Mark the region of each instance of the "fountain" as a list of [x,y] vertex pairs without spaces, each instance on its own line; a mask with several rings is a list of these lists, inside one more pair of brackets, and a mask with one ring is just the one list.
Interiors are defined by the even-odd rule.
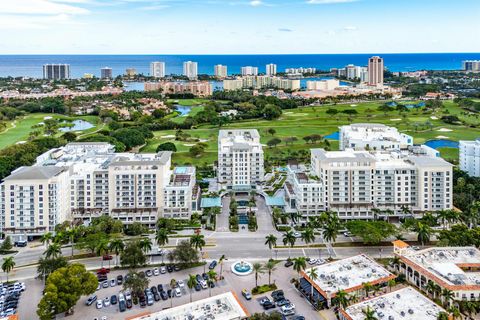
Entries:
[[251,263],[243,261],[238,261],[234,263],[233,263],[231,267],[231,271],[235,274],[239,276],[243,276],[251,274],[253,271],[253,266]]

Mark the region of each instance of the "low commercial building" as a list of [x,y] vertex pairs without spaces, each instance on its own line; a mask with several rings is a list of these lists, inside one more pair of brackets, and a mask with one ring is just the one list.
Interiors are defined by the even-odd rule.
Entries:
[[453,292],[453,299],[459,301],[466,300],[475,301],[480,298],[480,275],[478,271],[480,270],[480,250],[474,247],[433,247],[420,250],[415,250],[403,241],[398,240],[393,242],[394,249],[394,253],[402,262],[398,265],[394,266],[398,272],[405,275],[407,281],[417,287],[421,290],[426,292],[430,282],[437,285],[442,289],[446,289]]
[[399,132],[397,128],[388,126],[381,124],[358,123],[340,127],[339,149],[342,150],[349,148],[356,150],[394,150],[407,149],[407,147],[413,145],[413,137]]
[[145,82],[144,87],[145,91],[160,91],[165,94],[175,94],[190,93],[196,96],[204,97],[212,95],[213,91],[213,87],[211,83],[207,81],[161,81],[159,82]]
[[221,294],[204,299],[149,314],[140,315],[127,318],[129,320],[146,320],[169,319],[204,319],[227,320],[238,320],[247,319],[250,315],[238,298],[233,292],[228,292]]
[[339,309],[339,316],[340,320],[366,320],[365,310],[369,309],[374,312],[374,316],[378,319],[388,319],[392,320],[396,319],[411,320],[437,320],[439,313],[446,312],[443,308],[432,301],[416,290],[410,287],[406,287],[401,289],[351,305],[345,309]]
[[113,146],[107,143],[89,142],[84,143],[70,143],[61,148],[50,150],[38,157],[36,163],[30,167],[22,167],[13,172],[0,185],[0,217],[5,233],[37,236],[49,231],[54,231],[54,226],[67,220],[89,221],[93,218],[103,215],[109,215],[125,223],[140,222],[154,228],[157,219],[162,216],[180,219],[189,219],[192,211],[199,210],[200,194],[196,183],[194,167],[171,168],[171,152],[167,151],[151,154],[115,153]]
[[334,90],[339,87],[340,87],[340,83],[339,80],[333,79],[328,79],[328,80],[308,81],[306,82],[307,90],[320,91],[329,91]]
[[262,146],[260,142],[260,136],[257,130],[253,129],[233,129],[231,130],[220,130],[218,140],[218,165],[217,172],[218,182],[225,185],[227,189],[244,188],[250,188],[264,181],[264,155]]
[[459,142],[459,159],[460,169],[467,172],[471,176],[480,177],[480,139],[473,141],[465,141],[463,140]]
[[[363,284],[386,286],[388,282],[396,277],[381,265],[363,254],[359,255],[317,266],[305,270],[305,272],[301,272],[302,278],[301,284],[301,289],[304,294],[311,295],[312,285],[314,293],[314,300],[318,301],[328,307],[332,306],[332,300],[340,290],[348,294],[354,294],[358,297],[362,297],[367,296]],[[309,275],[312,269],[316,269],[317,279],[311,279]]]

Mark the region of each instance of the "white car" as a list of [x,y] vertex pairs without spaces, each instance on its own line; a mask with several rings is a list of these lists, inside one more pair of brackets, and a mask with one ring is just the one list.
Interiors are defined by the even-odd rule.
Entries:
[[174,292],[176,297],[181,297],[182,295],[180,288],[176,288]]
[[128,291],[125,291],[125,299],[127,300],[131,300],[132,299],[130,291],[126,290]]
[[200,284],[203,289],[207,289],[208,287],[207,282],[205,280],[201,280],[203,281],[200,281]]
[[125,301],[125,297],[123,293],[119,293],[118,298],[119,303],[121,301]]
[[102,309],[103,307],[103,301],[101,300],[97,300],[96,304],[96,308],[98,309]]
[[285,305],[281,307],[282,314],[284,312],[295,310],[295,305],[292,303]]
[[185,284],[183,280],[178,280],[177,283],[180,288],[186,287],[185,286]]
[[117,280],[113,279],[111,280],[110,281],[110,287],[112,287],[116,286],[116,281]]
[[160,272],[161,274],[165,274],[167,271],[165,266],[161,266],[160,268]]
[[106,297],[103,301],[104,306],[107,307],[110,305],[110,298],[108,297]]
[[318,265],[322,265],[323,264],[327,262],[323,259],[318,259],[316,264]]
[[154,276],[158,276],[160,273],[158,268],[154,268],[153,270],[153,274]]
[[314,258],[309,258],[308,261],[309,264],[312,265],[317,264],[318,260]]
[[301,236],[302,236],[300,232],[294,232],[293,234],[295,238],[301,238]]

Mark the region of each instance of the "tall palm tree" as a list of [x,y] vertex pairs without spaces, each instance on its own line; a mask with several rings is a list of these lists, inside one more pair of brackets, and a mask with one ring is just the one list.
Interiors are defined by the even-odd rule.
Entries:
[[264,268],[262,264],[257,262],[253,264],[253,270],[255,274],[255,287],[258,287],[258,280],[259,274],[263,274],[264,272]]
[[311,243],[313,243],[315,240],[314,230],[311,228],[306,228],[302,234],[301,235],[302,240],[304,241],[307,246]]
[[272,250],[277,244],[277,237],[275,235],[271,234],[270,234],[266,236],[265,246],[266,244],[269,248],[271,252],[271,256],[273,259],[273,250]]
[[189,274],[188,281],[187,280],[187,285],[190,290],[190,302],[192,302],[192,293],[193,289],[197,283],[197,281],[195,275]]
[[348,300],[347,293],[343,290],[339,290],[341,291],[338,291],[335,297],[336,304],[340,307],[344,309],[348,306]]
[[293,265],[293,269],[297,272],[298,276],[299,279],[300,277],[300,272],[304,270],[305,270],[306,266],[306,258],[304,257],[298,257],[293,259],[294,264]]
[[47,248],[48,246],[53,239],[53,234],[50,232],[48,232],[42,235],[40,241],[41,239],[42,244],[44,244]]
[[[307,275],[313,283],[314,282],[317,280],[318,280],[319,276],[317,269],[318,268],[312,268],[307,271]],[[313,293],[314,287],[315,286],[311,285],[311,293],[310,293],[312,301],[313,301]]]
[[428,242],[430,241],[430,237],[432,233],[432,230],[430,226],[426,224],[419,221],[417,221],[417,222],[414,226],[414,227],[413,231],[417,233],[417,238],[418,240],[421,244],[423,246]]
[[296,239],[296,238],[292,230],[290,230],[283,234],[283,238],[282,240],[284,245],[287,246],[288,244],[289,248],[289,260],[290,258],[290,254],[291,248],[295,245]]
[[209,295],[211,298],[211,282],[216,282],[217,280],[217,273],[213,270],[212,269],[207,272],[207,273],[209,280],[208,279],[209,291]]
[[392,290],[394,286],[395,288],[396,283],[395,279],[390,279],[387,284],[391,293]]
[[442,290],[442,293],[441,293],[444,306],[449,306],[451,300],[453,299],[454,295],[453,291],[450,290],[445,288],[445,289]]
[[271,274],[276,270],[275,266],[276,264],[273,260],[269,260],[264,266],[264,270],[266,270],[268,274],[268,283],[270,286],[271,282]]
[[203,247],[204,247],[206,243],[204,237],[204,235],[196,234],[191,237],[190,240],[191,245],[197,250],[201,251]]
[[447,312],[441,311],[437,316],[437,320],[449,320],[450,318],[449,314]]
[[431,294],[433,299],[435,299],[435,294],[436,288],[435,283],[429,280],[427,283],[426,288],[425,288],[427,292]]
[[[458,307],[453,306],[448,309],[448,312],[452,315],[452,319],[462,319],[462,315]],[[476,309],[476,305],[474,302],[470,301],[464,301],[464,303],[471,306],[471,308],[469,309],[465,309],[465,310],[469,316],[470,318],[473,312],[474,313]]]
[[222,255],[219,260],[220,268],[220,280],[223,279],[222,272],[223,274],[223,264],[226,259],[226,256],[224,255]]
[[369,306],[366,307],[366,308],[362,310],[362,312],[365,316],[364,320],[378,320],[378,319],[375,315],[375,311]]
[[373,290],[373,286],[368,282],[362,284],[364,290],[367,297],[369,297],[369,293]]
[[8,281],[9,272],[15,267],[15,263],[13,255],[9,257],[3,259],[2,267],[2,271],[6,273],[7,275],[7,283],[9,280]]
[[48,259],[51,258],[56,258],[61,255],[61,248],[60,244],[56,243],[53,243],[49,245],[44,253],[46,258]]
[[116,265],[118,265],[118,258],[120,253],[123,252],[125,245],[121,238],[115,238],[111,240],[109,244],[109,251],[115,253],[116,257]]
[[101,265],[103,268],[103,260],[104,262],[103,255],[104,255],[108,254],[109,250],[109,244],[107,240],[106,239],[102,239],[102,240],[98,242],[96,247],[95,249],[95,253],[99,256],[101,257]]
[[140,247],[145,254],[146,254],[152,250],[152,240],[148,237],[144,237],[146,238],[142,238],[139,243]]
[[[175,279],[173,277],[170,282],[170,286],[171,288],[175,288],[177,283]],[[170,306],[172,309],[173,305],[173,298],[171,298],[170,300],[171,302],[171,306]]]
[[[165,245],[168,244],[169,239],[168,234],[168,230],[164,228],[159,228],[161,229],[157,229],[155,239],[157,243],[162,249],[163,250]],[[163,264],[163,260],[164,254],[162,254],[162,262]]]

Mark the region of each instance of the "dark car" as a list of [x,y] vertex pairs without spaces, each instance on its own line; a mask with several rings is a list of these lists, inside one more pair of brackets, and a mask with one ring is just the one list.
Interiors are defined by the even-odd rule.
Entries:
[[150,288],[150,290],[153,294],[158,293],[157,287],[153,286]]
[[292,320],[305,320],[305,317],[303,316],[298,316],[300,315],[296,316],[294,316],[294,317],[290,319]]
[[215,260],[211,262],[209,266],[209,269],[214,269],[217,265],[217,261]]
[[209,276],[205,273],[203,273],[202,276],[203,279],[207,281],[209,278]]
[[88,306],[92,305],[94,301],[95,302],[97,299],[97,295],[93,295],[89,297],[85,303]]
[[214,281],[210,281],[209,284],[210,288],[214,288],[215,286],[215,285]]
[[110,303],[113,305],[117,304],[118,300],[116,295],[112,295],[110,299]]
[[284,265],[285,267],[289,267],[293,265],[293,262],[291,260],[287,260],[285,264]]
[[105,275],[97,275],[97,278],[99,282],[102,282],[107,280],[109,278]]
[[263,307],[265,310],[272,309],[276,307],[274,303],[270,301],[266,301],[263,305]]
[[168,272],[170,273],[174,271],[174,269],[172,265],[167,265],[167,267],[166,267]]
[[161,292],[160,290],[160,293],[162,300],[167,300],[168,298],[168,296],[166,292],[162,290]]
[[139,296],[139,299],[140,307],[146,307],[147,303],[146,301],[146,297],[142,292]]
[[284,298],[284,294],[283,290],[276,290],[271,293],[272,298],[276,301],[281,300],[281,298]]
[[167,292],[168,297],[171,298],[172,298],[173,293],[172,289],[168,289]]
[[157,287],[158,291],[160,292],[164,290],[163,285],[162,284],[158,284]]
[[126,302],[124,301],[120,301],[119,304],[119,308],[120,312],[125,312],[126,310]]
[[202,289],[200,284],[198,282],[194,285],[196,286],[194,287],[196,291],[201,291],[201,289]]
[[281,306],[285,305],[290,304],[290,301],[289,300],[284,298],[285,299],[281,299],[277,301],[276,300],[276,305],[279,306]]
[[122,285],[123,281],[123,277],[122,275],[118,275],[117,278],[117,285]]
[[199,282],[203,280],[202,276],[199,274],[197,274],[196,277],[197,282]]
[[159,301],[161,298],[157,290],[154,294],[153,292],[153,296],[155,301]]
[[131,299],[127,299],[126,302],[126,306],[128,309],[132,308],[133,304],[132,306],[132,300]]

